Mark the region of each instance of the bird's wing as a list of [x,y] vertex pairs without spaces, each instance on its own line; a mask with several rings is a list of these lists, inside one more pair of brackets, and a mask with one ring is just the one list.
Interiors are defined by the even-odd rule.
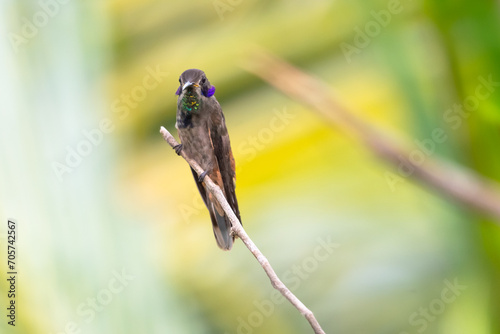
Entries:
[[202,183],[198,181],[199,176],[193,168],[191,168],[192,173],[196,183],[198,189],[203,201],[207,207],[208,208],[207,200],[206,191]]
[[207,192],[202,182],[199,182],[197,173],[191,168],[196,184],[203,200],[209,212],[212,223],[214,235],[216,239],[218,245],[221,249],[226,250],[230,250],[233,244],[234,238],[231,234],[231,225],[228,219],[226,219],[225,214],[222,208],[212,194]]
[[221,177],[222,177],[223,189],[227,200],[238,219],[241,221],[239,209],[235,191],[235,163],[232,152],[228,132],[225,123],[224,116],[219,105],[218,104],[216,110],[212,112],[209,121],[209,125],[210,135],[215,156],[217,160]]

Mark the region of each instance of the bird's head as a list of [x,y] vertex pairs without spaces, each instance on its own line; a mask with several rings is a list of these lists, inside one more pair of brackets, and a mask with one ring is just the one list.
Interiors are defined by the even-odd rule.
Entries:
[[176,95],[181,95],[185,90],[190,89],[197,92],[198,88],[202,95],[208,98],[214,95],[215,91],[215,86],[212,86],[208,80],[204,72],[198,69],[189,69],[184,71],[179,78],[180,85],[176,92]]

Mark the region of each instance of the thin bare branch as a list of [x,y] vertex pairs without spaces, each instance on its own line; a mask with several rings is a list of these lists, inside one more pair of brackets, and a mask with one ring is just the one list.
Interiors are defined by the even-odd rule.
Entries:
[[450,162],[446,162],[436,157],[427,157],[426,162],[422,164],[416,164],[409,157],[410,151],[401,147],[390,138],[375,127],[365,122],[342,105],[337,99],[333,97],[328,84],[304,72],[264,50],[256,50],[254,58],[244,66],[246,70],[256,75],[294,99],[314,109],[323,117],[349,135],[359,139],[377,155],[396,166],[400,165],[413,171],[410,176],[427,184],[442,194],[495,219],[495,223],[500,224],[500,186],[495,182],[482,177],[472,171],[461,168]]
[[[244,229],[225,198],[220,188],[206,175],[203,182],[207,190],[211,192],[216,198],[231,221],[232,227],[232,232],[239,237],[254,256],[265,271],[271,282],[272,286],[282,294],[308,321],[316,334],[325,334],[315,317],[312,311],[307,308],[286,286],[279,278],[267,259],[250,238]],[[178,144],[174,137],[162,126],[160,132],[169,145],[173,148]],[[196,172],[199,176],[203,173],[203,169],[193,160],[188,157],[181,151],[181,155]]]

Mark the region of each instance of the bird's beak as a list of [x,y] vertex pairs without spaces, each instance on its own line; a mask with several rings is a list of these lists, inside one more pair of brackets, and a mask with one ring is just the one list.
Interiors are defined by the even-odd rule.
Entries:
[[185,89],[190,86],[199,87],[199,85],[191,82],[189,81],[188,81],[183,85],[182,90],[186,90]]

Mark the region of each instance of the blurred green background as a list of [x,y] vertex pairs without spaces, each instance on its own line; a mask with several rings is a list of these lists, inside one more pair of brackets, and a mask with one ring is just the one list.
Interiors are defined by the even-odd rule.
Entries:
[[[216,246],[209,220],[186,162],[176,156],[157,131],[162,124],[175,134],[176,91],[180,73],[189,68],[202,68],[217,89],[216,95],[224,110],[237,166],[237,194],[245,228],[295,294],[313,311],[327,333],[475,333],[500,333],[500,231],[497,225],[408,178],[391,189],[384,175],[396,170],[314,114],[242,69],[255,46],[266,48],[328,83],[338,98],[368,122],[405,144],[430,137],[434,128],[443,128],[449,139],[436,147],[435,157],[445,158],[497,181],[500,177],[500,94],[496,90],[455,127],[443,119],[447,110],[475,95],[481,77],[500,81],[499,1],[269,1],[247,0],[146,1],[6,0],[0,4],[0,139],[0,249],[1,277],[6,277],[6,218],[18,221],[18,316],[15,329],[6,323],[7,280],[1,279],[1,333],[311,333],[308,322],[288,303],[275,303],[268,278],[240,241],[231,252],[222,252]],[[460,288],[449,290],[457,281]]]

